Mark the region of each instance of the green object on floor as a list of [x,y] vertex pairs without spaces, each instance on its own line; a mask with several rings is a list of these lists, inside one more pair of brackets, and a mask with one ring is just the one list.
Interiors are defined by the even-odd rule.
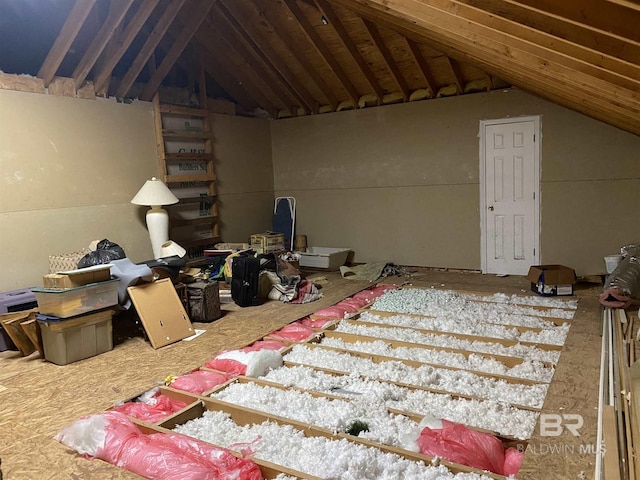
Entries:
[[343,278],[353,280],[367,280],[372,282],[377,280],[381,276],[384,269],[388,262],[373,262],[351,267],[341,266],[340,271]]

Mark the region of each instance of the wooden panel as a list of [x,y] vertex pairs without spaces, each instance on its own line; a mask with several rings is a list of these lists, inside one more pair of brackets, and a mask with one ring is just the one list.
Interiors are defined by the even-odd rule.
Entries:
[[[455,58],[469,60],[506,79],[562,104],[567,105],[636,133],[640,132],[640,119],[637,94],[578,71],[568,65],[550,50],[531,44],[482,24],[477,11],[469,12],[454,2],[442,0],[437,4],[446,4],[449,9],[414,1],[393,0],[388,2],[377,0],[364,4],[357,0],[332,0],[380,21],[390,23],[410,35],[417,35],[432,43]],[[473,20],[461,17],[463,13],[471,16]]]
[[44,85],[46,88],[53,78],[77,35],[95,4],[95,0],[76,0],[76,2],[42,65],[38,73],[38,77],[43,79]]

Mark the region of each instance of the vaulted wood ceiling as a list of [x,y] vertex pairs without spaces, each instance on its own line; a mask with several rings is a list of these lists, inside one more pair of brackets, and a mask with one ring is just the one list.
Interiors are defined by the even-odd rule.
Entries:
[[419,100],[515,86],[634,133],[640,134],[640,3],[632,0],[159,0],[0,0],[0,69],[7,73],[35,75],[48,87],[56,76],[72,78],[75,90],[91,85],[97,95],[150,99],[161,86],[177,86],[195,91],[205,84],[209,95],[234,101],[240,113],[264,115],[277,118]]

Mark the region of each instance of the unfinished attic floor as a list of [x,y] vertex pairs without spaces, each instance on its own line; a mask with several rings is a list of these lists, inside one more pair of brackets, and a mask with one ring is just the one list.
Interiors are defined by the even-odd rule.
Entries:
[[[232,304],[223,304],[224,318],[210,324],[194,324],[196,328],[206,328],[206,333],[191,341],[184,341],[156,350],[139,335],[116,344],[112,351],[63,367],[42,360],[37,352],[24,359],[15,352],[0,352],[0,457],[5,480],[120,479],[140,477],[101,461],[82,458],[52,438],[60,429],[82,416],[104,411],[117,402],[131,398],[162,382],[167,376],[183,374],[202,365],[221,350],[242,347],[293,321],[339,301],[369,286],[369,282],[345,280],[337,273],[326,273],[328,282],[323,288],[324,298],[308,304],[292,305],[271,301],[261,306],[242,309]],[[600,307],[597,299],[601,285],[577,285],[576,297],[579,303],[541,413],[558,414],[580,414],[585,421],[577,437],[565,430],[561,436],[542,436],[537,426],[529,443],[518,479],[591,479],[594,473],[601,338],[600,333]],[[392,277],[381,283],[400,283],[410,280],[413,285],[465,291],[530,295],[527,278],[517,276],[499,277],[474,273],[449,272],[424,269],[414,278]]]

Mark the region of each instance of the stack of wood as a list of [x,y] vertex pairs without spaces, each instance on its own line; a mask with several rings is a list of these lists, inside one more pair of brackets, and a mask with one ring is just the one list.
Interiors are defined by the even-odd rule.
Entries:
[[640,324],[637,313],[628,313],[623,309],[615,309],[605,308],[603,312],[603,330],[598,428],[598,451],[596,459],[596,479],[635,479],[640,477],[640,361],[637,361],[637,349],[640,345]]

